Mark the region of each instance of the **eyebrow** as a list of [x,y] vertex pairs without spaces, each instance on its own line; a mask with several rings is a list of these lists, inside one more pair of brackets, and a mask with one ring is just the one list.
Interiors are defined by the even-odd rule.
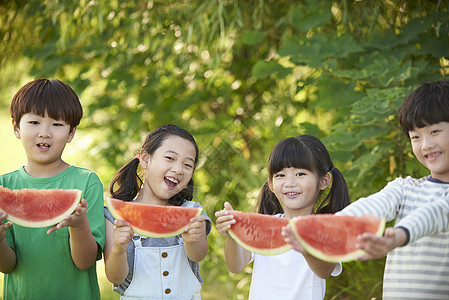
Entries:
[[[172,153],[178,155],[180,154],[173,150],[166,150],[165,153]],[[194,163],[195,163],[195,159],[189,156],[186,158],[190,160]]]

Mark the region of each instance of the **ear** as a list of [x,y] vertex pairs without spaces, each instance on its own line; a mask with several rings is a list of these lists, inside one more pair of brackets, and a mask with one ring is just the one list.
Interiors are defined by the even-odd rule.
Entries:
[[137,158],[139,159],[140,165],[141,165],[143,169],[145,169],[147,168],[150,161],[150,155],[143,149],[142,149],[138,151]]
[[67,141],[67,143],[70,143],[73,139],[74,138],[77,127],[75,126],[69,134]]
[[331,176],[330,171],[320,178],[320,184],[319,186],[320,190],[324,190],[328,188],[330,186],[331,182]]
[[14,133],[17,139],[20,139],[21,138],[20,133],[20,129],[17,123],[13,118],[12,120],[12,124]]

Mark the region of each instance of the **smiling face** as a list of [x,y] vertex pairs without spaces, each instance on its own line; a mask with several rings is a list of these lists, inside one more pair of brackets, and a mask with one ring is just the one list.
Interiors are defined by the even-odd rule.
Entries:
[[296,216],[305,215],[312,213],[317,199],[321,190],[326,189],[330,183],[330,174],[328,173],[320,179],[312,172],[306,169],[290,167],[291,168],[284,168],[280,171],[274,174],[270,181],[270,188],[276,196],[278,200],[282,203],[286,217],[291,218]]
[[419,162],[425,166],[430,171],[432,178],[438,179],[444,182],[449,182],[449,122],[440,122],[420,128],[416,128],[412,131],[409,131],[409,135],[413,151]]
[[62,161],[61,156],[66,144],[73,139],[75,132],[75,127],[70,133],[70,125],[65,122],[50,118],[46,113],[44,117],[31,113],[27,113],[22,116],[19,125],[13,119],[13,127],[16,137],[21,140],[27,156],[27,164],[25,167],[29,174],[36,177],[43,177],[36,171],[40,169],[43,173],[47,172],[47,175],[52,176],[46,171],[51,169],[58,174],[63,169],[67,167],[66,163]]
[[166,138],[158,149],[151,156],[143,149],[139,154],[140,163],[145,172],[144,182],[138,196],[137,201],[145,203],[164,205],[168,205],[168,200],[186,187],[192,177],[195,165],[196,150],[192,142],[178,136],[173,135]]

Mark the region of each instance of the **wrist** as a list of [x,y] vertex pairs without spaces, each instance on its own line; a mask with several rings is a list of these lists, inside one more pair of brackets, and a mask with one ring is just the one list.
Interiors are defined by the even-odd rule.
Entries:
[[395,235],[395,243],[394,248],[399,247],[405,246],[409,241],[409,232],[406,228],[399,226],[401,227],[397,227],[394,229]]

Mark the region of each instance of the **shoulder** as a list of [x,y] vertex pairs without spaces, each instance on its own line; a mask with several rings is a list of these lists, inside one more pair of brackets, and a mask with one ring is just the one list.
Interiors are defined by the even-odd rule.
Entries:
[[89,178],[96,179],[100,180],[97,174],[91,170],[90,170],[86,168],[73,165],[72,164],[69,168],[70,172],[72,172],[72,174],[75,174],[81,176],[88,176]]
[[105,205],[104,207],[104,212],[105,218],[106,218],[113,223],[114,223],[115,219],[112,215],[108,208]]

